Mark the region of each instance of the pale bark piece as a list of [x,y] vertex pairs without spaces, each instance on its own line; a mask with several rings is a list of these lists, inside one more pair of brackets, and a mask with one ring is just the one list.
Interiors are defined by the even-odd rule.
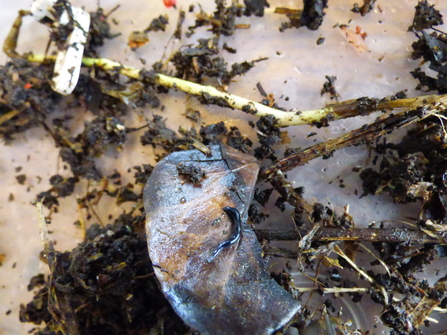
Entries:
[[[242,153],[225,145],[213,145],[208,156],[197,150],[172,153],[157,164],[144,189],[144,202],[147,219],[146,224],[149,254],[153,264],[155,273],[161,284],[162,290],[177,313],[187,324],[199,331],[202,335],[209,334],[269,334],[287,323],[290,319],[301,307],[295,299],[272,279],[266,270],[260,245],[254,233],[245,222],[249,205],[252,198],[259,169],[257,161],[251,156]],[[231,221],[222,209],[224,207],[233,207],[239,210],[243,223],[242,237],[239,242],[224,250],[211,261],[209,260],[216,248],[231,235],[233,227]],[[196,183],[192,183],[187,177],[179,173],[177,166],[180,162],[204,170],[207,175]]]

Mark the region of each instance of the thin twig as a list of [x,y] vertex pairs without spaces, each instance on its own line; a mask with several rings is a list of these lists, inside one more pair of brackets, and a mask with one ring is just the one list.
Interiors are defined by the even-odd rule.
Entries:
[[380,258],[375,255],[371,250],[361,243],[359,243],[360,248],[361,247],[374,257],[385,269],[390,277],[391,277],[391,273],[390,270],[384,261]]
[[[303,113],[286,112],[272,108],[256,102],[226,92],[218,91],[215,87],[202,85],[185,80],[157,73],[154,77],[156,83],[163,86],[180,90],[192,95],[206,98],[207,100],[216,99],[223,105],[232,109],[239,109],[259,117],[269,115],[275,116],[278,120],[278,126],[283,127],[293,125],[297,125],[308,124],[308,120],[300,115]],[[105,70],[118,70],[121,74],[134,79],[140,79],[141,69],[123,65],[117,62],[104,58],[91,58],[83,57],[83,64],[88,67],[97,66]],[[27,59],[33,62],[43,62],[49,60],[54,60],[54,57],[46,57],[42,55],[30,54]]]
[[[157,84],[181,90],[192,95],[203,97],[207,100],[218,101],[219,105],[241,110],[259,117],[269,115],[275,116],[278,122],[278,126],[283,127],[295,125],[312,124],[331,121],[365,114],[385,109],[405,108],[410,109],[437,102],[443,103],[447,101],[447,95],[438,96],[434,95],[423,96],[415,98],[398,99],[394,100],[369,98],[363,98],[332,104],[320,109],[295,112],[287,112],[275,109],[253,101],[226,92],[222,92],[211,86],[206,86],[157,73],[154,78]],[[141,70],[133,67],[123,65],[105,58],[92,58],[84,57],[82,61],[85,66],[98,66],[106,70],[117,70],[122,74],[135,79],[140,79]],[[20,11],[3,45],[4,52],[11,58],[22,57],[16,52],[18,38],[23,16],[29,15],[30,11]],[[55,57],[30,53],[23,57],[33,62],[55,61]]]
[[372,290],[370,289],[372,288],[361,288],[357,287],[347,288],[340,288],[334,287],[336,288],[315,287],[294,287],[292,288],[297,290],[301,293],[307,292],[311,292],[320,291],[324,293],[348,293],[361,292],[365,293]]
[[304,213],[309,215],[313,211],[313,206],[306,202],[300,194],[296,192],[291,182],[289,182],[281,171],[276,171],[273,176],[269,180],[272,185],[281,195],[283,200],[294,206],[297,214],[302,214]]
[[[447,102],[447,95],[430,95],[413,98],[390,100],[385,99],[381,100],[367,98],[363,98],[341,102],[336,104],[332,104],[320,109],[295,112],[288,112],[272,108],[254,101],[225,92],[220,91],[214,87],[202,85],[185,80],[161,74],[156,74],[154,78],[157,84],[167,87],[177,89],[192,95],[205,98],[207,100],[217,100],[220,104],[232,109],[238,109],[258,117],[272,115],[277,119],[279,127],[284,127],[298,125],[306,125],[337,120],[360,115],[366,115],[370,113],[385,109],[406,108],[416,108],[428,104],[436,102]],[[83,64],[88,67],[97,66],[105,70],[117,70],[122,74],[134,79],[141,79],[141,69],[134,68],[105,58],[91,58],[83,57]],[[43,62],[47,60],[54,60],[54,56],[46,57],[43,55],[29,54],[28,60],[34,62]],[[376,103],[365,106],[363,101],[378,101]]]
[[36,206],[38,222],[40,235],[41,235],[41,239],[44,245],[44,249],[45,251],[50,249],[51,247],[51,243],[49,237],[49,233],[46,224],[46,219],[44,214],[43,213],[43,201],[37,201],[35,206]]
[[[321,241],[345,241],[368,242],[399,243],[416,243],[425,244],[429,243],[436,244],[443,244],[446,242],[441,238],[431,236],[422,231],[410,229],[398,228],[381,229],[377,228],[353,228],[347,229],[322,227],[316,233],[312,240]],[[295,241],[299,240],[309,232],[306,230],[280,230],[276,229],[272,230],[263,229],[255,230],[258,239],[271,240],[286,240]]]
[[85,197],[83,198],[87,201],[86,202],[93,214],[95,216],[99,223],[102,228],[105,227],[105,226],[100,217],[97,213],[94,207],[90,201],[89,193],[90,185],[90,180],[88,180],[87,189],[87,193]]
[[260,174],[260,178],[265,179],[270,179],[276,175],[276,171],[286,172],[303,165],[315,158],[331,154],[335,151],[347,147],[367,143],[394,130],[408,125],[439,112],[439,108],[444,110],[445,106],[435,103],[433,107],[429,105],[422,109],[418,109],[400,113],[364,126],[341,136],[315,145],[284,158],[273,163],[269,166],[263,169]]
[[14,58],[19,56],[19,55],[16,50],[18,38],[24,15],[25,16],[30,15],[30,11],[22,10],[20,10],[17,17],[13,23],[13,24],[4,42],[3,46],[3,50],[9,57]]
[[389,301],[389,298],[385,288],[381,285],[375,282],[375,280],[364,271],[361,269],[336,245],[334,248],[334,252],[338,255],[340,256],[348,262],[361,276],[371,284],[375,284],[379,288],[383,295],[385,304],[387,305]]

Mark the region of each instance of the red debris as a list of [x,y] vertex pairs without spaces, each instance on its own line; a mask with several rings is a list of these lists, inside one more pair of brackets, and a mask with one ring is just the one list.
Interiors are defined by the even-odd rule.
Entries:
[[163,0],[164,5],[168,8],[174,7],[175,9],[176,1],[177,0]]

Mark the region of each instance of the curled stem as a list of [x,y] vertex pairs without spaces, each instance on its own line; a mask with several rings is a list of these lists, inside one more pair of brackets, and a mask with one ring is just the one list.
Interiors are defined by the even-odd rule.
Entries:
[[19,55],[16,50],[18,38],[24,15],[25,16],[30,15],[30,11],[20,10],[17,17],[13,23],[13,24],[4,42],[3,46],[3,50],[10,58],[19,57]]

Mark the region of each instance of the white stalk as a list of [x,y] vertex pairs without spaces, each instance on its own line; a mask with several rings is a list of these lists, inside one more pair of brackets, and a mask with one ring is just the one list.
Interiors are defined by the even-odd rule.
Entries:
[[[299,125],[310,125],[321,121],[329,116],[332,121],[357,115],[352,109],[356,103],[355,99],[331,105],[318,109],[299,112],[287,112],[275,109],[247,99],[225,92],[219,91],[215,87],[202,85],[162,74],[157,74],[155,77],[157,84],[172,88],[177,89],[196,96],[202,96],[207,95],[211,98],[223,99],[228,104],[230,108],[239,109],[259,117],[269,115],[275,116],[278,120],[278,126],[283,127]],[[385,100],[378,103],[376,110],[400,108],[413,108],[430,105],[447,103],[447,95],[429,95],[420,97],[392,100]],[[105,58],[84,58],[82,60],[83,64],[90,67],[95,65],[107,70],[119,70],[121,74],[125,75],[131,78],[140,79],[140,69],[124,65]],[[31,61],[40,62],[45,60],[44,55],[31,55],[27,58]],[[351,112],[343,114],[343,108]]]
[[90,23],[90,15],[82,9],[71,5],[70,13],[65,9],[59,19],[55,18],[53,14],[54,10],[55,0],[36,0],[31,4],[30,12],[37,21],[40,21],[46,17],[53,20],[52,27],[56,27],[59,25],[66,25],[73,21],[74,25],[73,30],[69,36],[64,49],[59,51],[55,60],[54,73],[51,83],[53,90],[63,95],[71,94],[77,84],[79,77],[85,42],[86,44]]

